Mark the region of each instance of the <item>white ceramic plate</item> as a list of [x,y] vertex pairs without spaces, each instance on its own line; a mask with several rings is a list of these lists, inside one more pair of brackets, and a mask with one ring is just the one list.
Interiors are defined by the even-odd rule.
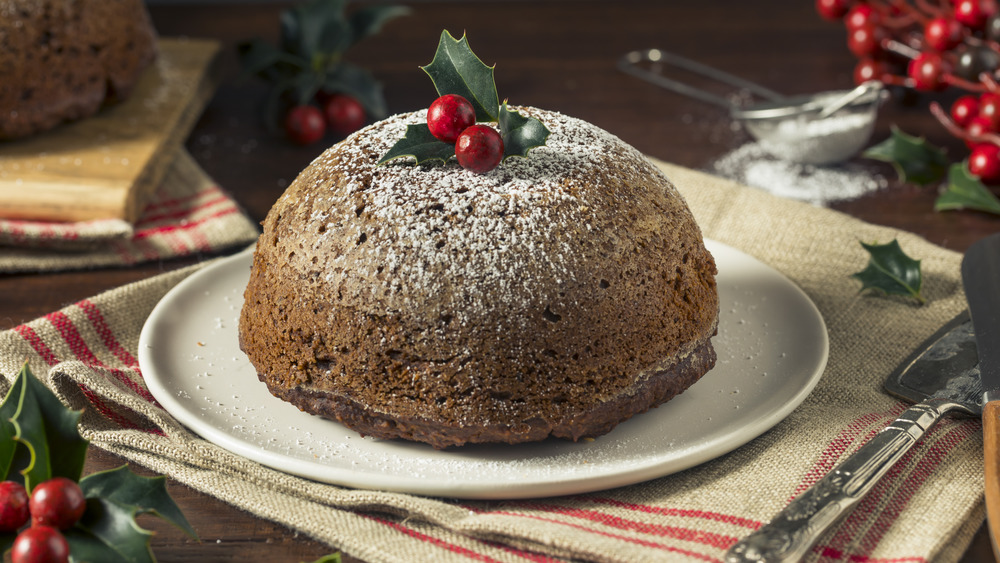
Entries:
[[573,494],[627,485],[676,472],[724,454],[758,436],[787,416],[812,391],[826,364],[829,345],[825,325],[816,307],[796,285],[763,263],[729,246],[707,241],[718,263],[721,310],[719,334],[713,341],[718,355],[717,366],[696,384],[672,401],[623,423],[602,438],[577,443],[552,439],[537,443],[512,446],[473,446],[439,452],[423,444],[365,438],[337,423],[307,414],[271,396],[238,346],[237,323],[252,256],[248,250],[198,271],[169,292],[154,309],[140,336],[139,362],[148,387],[162,406],[188,428],[225,449],[288,473],[345,486],[461,498],[518,498]]

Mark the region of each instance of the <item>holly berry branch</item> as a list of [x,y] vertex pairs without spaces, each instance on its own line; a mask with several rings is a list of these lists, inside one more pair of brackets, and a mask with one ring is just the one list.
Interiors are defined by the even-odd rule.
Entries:
[[328,129],[343,137],[362,127],[368,116],[378,120],[386,116],[386,106],[380,85],[366,69],[345,60],[345,53],[362,39],[378,33],[385,22],[410,12],[407,7],[379,4],[360,8],[346,15],[346,0],[313,0],[282,12],[280,45],[275,46],[261,39],[255,39],[238,46],[244,76],[257,76],[270,84],[270,91],[265,106],[265,118],[270,127],[281,122],[289,139],[298,144],[310,144],[322,139]]
[[[816,9],[825,19],[842,22],[847,31],[847,47],[859,59],[853,74],[856,84],[872,80],[925,92],[937,92],[952,89],[968,92],[957,99],[947,111],[937,102],[930,103],[930,111],[949,133],[964,141],[970,152],[965,162],[953,165],[962,171],[948,170],[948,180],[959,180],[961,186],[949,181],[947,189],[935,205],[936,209],[972,208],[995,213],[1000,207],[1000,201],[986,185],[1000,185],[1000,86],[997,81],[1000,64],[1000,9],[994,0],[816,0]],[[894,131],[893,137],[867,155],[905,166],[916,166],[914,145],[924,142]],[[937,176],[911,178],[922,183],[930,183],[945,178],[943,167]],[[926,153],[932,150],[921,146],[916,152]],[[969,182],[981,184],[970,191]],[[934,156],[933,166],[941,160]]]
[[[543,123],[534,117],[526,117],[509,108],[506,101],[500,102],[494,79],[494,66],[488,66],[473,53],[464,34],[457,41],[446,29],[441,35],[437,50],[431,63],[421,68],[430,76],[439,96],[428,108],[426,123],[409,125],[403,137],[379,161],[380,165],[401,157],[414,157],[417,164],[432,161],[446,162],[453,154],[463,168],[479,173],[489,172],[510,156],[526,157],[532,148],[544,145],[550,133]],[[481,123],[496,123],[500,132],[496,128]]]
[[149,543],[152,534],[136,524],[135,516],[148,513],[161,517],[194,538],[196,534],[166,490],[164,477],[148,478],[134,474],[126,466],[81,477],[88,443],[79,433],[77,426],[82,412],[67,409],[53,393],[36,378],[25,364],[0,407],[0,465],[4,479],[0,484],[0,553],[10,550],[13,563],[48,561],[155,562]]

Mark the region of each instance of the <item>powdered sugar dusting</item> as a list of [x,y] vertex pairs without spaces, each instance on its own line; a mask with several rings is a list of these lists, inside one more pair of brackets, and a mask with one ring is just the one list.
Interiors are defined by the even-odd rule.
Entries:
[[[618,185],[625,177],[644,178],[657,173],[641,154],[612,135],[580,120],[532,108],[517,108],[524,113],[539,117],[552,133],[545,145],[531,150],[528,158],[512,157],[488,174],[477,174],[461,169],[454,160],[444,165],[415,165],[410,157],[377,166],[377,161],[405,133],[406,125],[425,121],[425,111],[396,116],[360,131],[319,157],[284,197],[295,197],[308,213],[303,229],[318,233],[312,250],[323,255],[326,283],[340,282],[341,291],[370,303],[381,303],[386,315],[420,308],[427,315],[454,315],[459,322],[480,321],[483,313],[496,309],[491,304],[545,294],[557,288],[592,282],[579,279],[582,264],[595,253],[586,244],[595,236],[591,210],[616,208],[614,199],[623,197],[616,185],[599,185],[603,181]],[[606,172],[613,161],[625,173],[610,177]],[[417,295],[421,303],[410,302]]]

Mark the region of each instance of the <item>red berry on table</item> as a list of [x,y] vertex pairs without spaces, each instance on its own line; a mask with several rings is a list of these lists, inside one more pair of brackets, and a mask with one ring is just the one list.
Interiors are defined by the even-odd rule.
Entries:
[[319,109],[310,105],[300,105],[290,109],[285,118],[284,125],[287,137],[295,144],[308,145],[319,141],[325,134],[326,126],[323,116]]
[[915,90],[931,91],[944,89],[947,85],[945,78],[950,70],[941,54],[931,51],[921,53],[911,60],[908,65],[908,75],[913,81]]
[[356,98],[343,94],[332,94],[323,101],[323,111],[327,124],[331,130],[342,136],[348,135],[360,129],[366,121],[366,116],[364,108]]
[[816,0],[816,8],[818,13],[824,18],[831,21],[835,21],[841,19],[849,11],[851,0]]
[[936,50],[942,52],[950,50],[962,43],[964,27],[956,20],[948,17],[938,17],[929,21],[924,29],[924,34],[927,45]]
[[990,143],[982,143],[973,148],[968,160],[968,169],[971,174],[978,177],[982,182],[990,184],[1000,182],[1000,146]]
[[870,57],[875,55],[882,50],[882,42],[885,37],[885,32],[883,28],[870,25],[864,25],[849,30],[848,35],[848,48],[856,57]]
[[67,541],[57,529],[47,526],[32,526],[19,534],[14,541],[11,552],[12,563],[67,563],[69,559],[69,546]]
[[440,140],[450,143],[455,143],[462,132],[475,123],[476,118],[474,108],[468,100],[460,95],[446,94],[438,98],[430,105],[427,115],[427,122],[431,133]]
[[30,516],[29,509],[29,497],[23,485],[13,481],[2,481],[0,485],[0,532],[10,533],[16,531],[26,524]]
[[29,507],[33,525],[51,526],[63,530],[70,528],[81,518],[86,508],[86,502],[83,494],[78,484],[70,479],[62,477],[55,477],[36,486],[32,491],[29,502]]
[[952,105],[950,109],[950,116],[955,123],[964,128],[968,126],[972,119],[978,115],[979,111],[979,98],[973,95],[965,95],[958,98]]
[[484,125],[472,125],[464,130],[456,141],[456,156],[459,163],[465,169],[478,173],[485,173],[495,168],[501,162],[504,151],[503,141],[499,133],[491,127]]

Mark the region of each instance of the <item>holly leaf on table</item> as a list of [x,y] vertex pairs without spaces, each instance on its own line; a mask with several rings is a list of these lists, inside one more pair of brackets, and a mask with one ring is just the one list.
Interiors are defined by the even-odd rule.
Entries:
[[892,242],[885,244],[873,244],[859,243],[871,255],[866,269],[851,275],[863,283],[861,290],[871,289],[885,294],[906,296],[915,298],[921,305],[927,301],[921,294],[922,277],[920,260],[913,259],[904,253],[895,238]]
[[441,35],[437,50],[430,64],[421,67],[430,77],[439,95],[456,94],[465,98],[474,106],[477,122],[496,122],[499,106],[499,100],[494,79],[494,67],[486,65],[473,53],[464,34],[458,41],[445,29]]
[[[52,392],[33,375],[26,363],[22,368],[15,383],[17,390],[17,409],[11,420],[15,431],[14,438],[17,442],[26,446],[30,454],[30,462],[21,472],[24,476],[25,487],[30,491],[38,484],[57,476],[61,476],[77,481],[82,473],[88,442],[80,436],[77,426],[82,412],[67,409]],[[9,391],[7,400],[15,398]]]
[[866,150],[862,156],[890,163],[898,173],[901,182],[913,182],[924,186],[940,181],[945,176],[949,163],[944,151],[928,143],[925,139],[908,135],[893,125],[890,138]]
[[426,123],[408,125],[404,137],[397,141],[381,159],[378,163],[380,165],[397,158],[411,156],[416,159],[416,164],[421,164],[430,161],[438,161],[445,162],[455,154],[455,145],[444,142],[434,137]]
[[125,466],[114,469],[90,474],[80,480],[79,484],[86,498],[99,498],[132,508],[136,514],[150,513],[160,517],[183,531],[192,538],[198,538],[196,533],[178,506],[169,495],[165,487],[166,478],[161,476],[149,478],[140,476],[134,473]]
[[965,163],[957,163],[952,165],[949,171],[947,187],[939,196],[934,203],[935,211],[970,209],[996,214],[1000,214],[1000,200],[976,177],[969,172]]
[[73,527],[63,532],[75,561],[100,561],[104,563],[155,563],[149,542],[153,534],[139,526],[135,520],[136,512],[135,507],[118,503],[112,500],[100,498],[87,498],[85,514]]
[[505,101],[500,108],[498,121],[504,145],[504,159],[513,156],[527,157],[528,151],[533,148],[544,145],[550,132],[541,121],[533,117],[526,117],[510,109]]

